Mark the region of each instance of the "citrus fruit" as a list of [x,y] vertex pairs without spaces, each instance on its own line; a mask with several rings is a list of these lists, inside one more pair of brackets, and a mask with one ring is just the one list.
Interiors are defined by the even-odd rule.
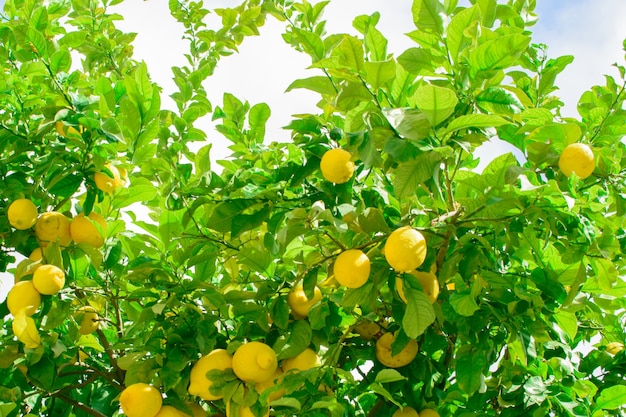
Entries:
[[573,172],[582,180],[592,175],[595,168],[595,158],[592,150],[588,145],[581,143],[574,143],[565,147],[560,156],[558,164],[561,171],[569,178]]
[[73,218],[70,227],[70,231],[72,239],[75,243],[85,243],[95,248],[101,248],[104,244],[104,235],[107,229],[107,225],[105,219],[99,214],[92,211],[86,217],[83,212]]
[[606,352],[612,355],[615,355],[624,349],[624,344],[623,344],[619,342],[611,342],[606,345]]
[[408,226],[403,226],[393,231],[387,239],[384,249],[384,254],[387,261],[392,268],[398,272],[409,272],[418,268],[424,261],[426,256],[427,250],[426,242],[422,234],[418,231]]
[[35,226],[35,233],[41,247],[46,247],[51,242],[58,242],[63,247],[67,246],[71,243],[70,224],[70,219],[61,213],[53,211],[43,213],[40,215]]
[[162,404],[162,396],[158,389],[151,385],[143,383],[135,383],[125,388],[120,395],[119,399],[122,410],[127,417],[155,417],[160,411]]
[[419,412],[419,417],[440,417],[440,416],[437,411],[436,411],[432,409],[423,409],[423,410]]
[[105,167],[110,172],[110,176],[106,171],[94,173],[94,181],[98,189],[106,193],[112,193],[118,188],[122,185],[122,183],[119,171],[116,167],[111,164],[106,164]]
[[190,377],[190,384],[188,388],[189,394],[197,396],[205,400],[217,400],[222,398],[222,395],[213,394],[210,390],[212,382],[206,375],[209,371],[216,369],[221,370],[232,368],[232,356],[224,349],[215,349],[201,358],[192,366]]
[[15,314],[12,326],[13,332],[17,339],[24,344],[26,348],[36,348],[42,343],[37,328],[33,319],[26,314],[26,309],[23,309]]
[[74,313],[74,317],[79,325],[79,333],[83,335],[91,334],[98,329],[100,322],[98,314],[95,309],[91,306],[82,306]]
[[163,405],[155,417],[188,417],[188,415],[179,410],[172,406],[168,405]]
[[246,382],[254,382],[258,383],[266,381],[274,376],[278,366],[277,357],[273,349],[269,346],[261,342],[252,341],[242,345],[235,351],[232,361],[232,367],[235,374],[238,378]]
[[335,278],[340,284],[350,288],[358,288],[362,286],[367,282],[370,272],[370,261],[366,254],[362,251],[357,249],[349,249],[340,254],[335,261],[333,269]]
[[302,371],[321,366],[321,362],[319,357],[316,352],[309,348],[306,349],[294,357],[285,359],[282,362],[281,367],[284,372],[287,372],[291,370]]
[[354,327],[354,331],[364,340],[370,340],[374,338],[381,330],[381,326],[374,322],[367,321],[358,324]]
[[43,252],[41,248],[42,247],[37,247],[37,248],[33,250],[29,256],[29,258],[32,262],[36,262],[39,261],[43,259]]
[[40,294],[36,289],[32,281],[20,281],[14,285],[8,293],[6,301],[10,313],[14,316],[24,308],[26,316],[32,316],[38,309],[41,303],[41,298]]
[[[435,274],[429,272],[417,271],[413,271],[409,273],[417,278],[421,286],[424,293],[429,299],[432,304],[437,300],[439,293],[439,284],[437,278]],[[400,277],[396,277],[396,289],[400,298],[407,304],[407,299],[404,290],[403,285],[403,281]]]
[[19,230],[25,230],[30,228],[36,223],[38,215],[38,210],[34,203],[30,200],[25,198],[13,201],[8,208],[7,213],[8,220],[11,226]]
[[377,340],[375,347],[377,359],[384,365],[391,368],[397,368],[410,364],[416,356],[418,352],[418,345],[415,340],[411,339],[405,347],[396,355],[392,355],[392,345],[396,337],[391,333],[386,333]]
[[312,299],[308,299],[301,283],[292,288],[288,295],[288,299],[287,300],[293,314],[296,319],[303,319],[307,317],[312,306],[322,299],[322,294],[320,289],[316,286],[314,289],[314,294]]
[[[258,394],[261,394],[283,381],[283,372],[281,368],[277,368],[272,378],[260,383],[255,383],[255,388]],[[272,392],[268,395],[268,401],[271,402],[283,397],[285,393],[285,389],[279,389]]]
[[351,160],[351,154],[343,149],[337,148],[326,151],[322,157],[320,167],[323,176],[326,180],[338,184],[346,183],[352,176],[356,167]]
[[55,265],[47,264],[38,267],[33,274],[32,282],[38,292],[45,295],[52,295],[57,293],[64,287],[65,281],[65,272]]
[[392,417],[420,417],[420,416],[415,409],[409,406],[404,406],[403,408],[399,409],[396,410],[392,415]]
[[[252,411],[250,408],[242,405],[238,405],[239,409],[238,417],[257,417]],[[226,417],[230,417],[234,416],[234,413],[231,413],[231,402],[226,403]],[[267,412],[263,417],[268,417],[269,415],[269,409]]]

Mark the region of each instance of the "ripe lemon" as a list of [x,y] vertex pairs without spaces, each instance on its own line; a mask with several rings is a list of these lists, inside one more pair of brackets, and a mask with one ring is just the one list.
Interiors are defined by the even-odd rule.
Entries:
[[43,213],[40,215],[35,226],[35,233],[41,247],[46,247],[51,242],[55,242],[58,240],[60,246],[65,247],[71,243],[70,224],[70,219],[61,213],[53,211]]
[[[283,377],[283,372],[281,368],[277,368],[277,369],[272,378],[271,378],[266,381],[258,383],[255,383],[255,389],[259,395],[278,384],[282,383]],[[279,389],[274,391],[268,395],[268,401],[271,402],[283,397],[286,391],[285,389]]]
[[284,372],[287,372],[291,370],[298,371],[302,371],[321,366],[321,362],[319,357],[317,353],[310,348],[306,348],[306,349],[294,357],[285,359],[282,362],[281,367]]
[[82,306],[74,313],[74,317],[79,325],[79,334],[84,335],[90,334],[98,329],[100,323],[99,316],[95,309],[91,306]]
[[36,289],[32,281],[20,281],[14,285],[8,293],[6,301],[10,313],[14,316],[24,308],[26,316],[32,316],[39,309],[41,302],[41,298],[40,294]]
[[143,383],[135,383],[125,388],[120,395],[119,402],[126,417],[155,417],[159,412],[162,406],[162,396],[158,389],[151,385]]
[[367,282],[370,272],[370,261],[366,254],[362,251],[357,249],[350,249],[341,253],[337,258],[333,267],[335,279],[341,284],[349,288],[358,288],[362,286]]
[[[99,214],[93,211],[86,217],[83,212],[73,218],[70,227],[70,231],[72,239],[75,243],[86,243],[95,248],[101,248],[104,244],[104,238],[103,233],[106,233],[107,227],[105,219]],[[102,230],[101,232],[94,223],[97,223]]]
[[302,319],[307,318],[310,310],[312,306],[322,299],[322,294],[320,289],[316,286],[314,289],[314,294],[312,299],[308,299],[303,289],[302,283],[293,287],[289,293],[287,300],[293,314],[296,319]]
[[[421,285],[424,293],[429,299],[433,303],[437,300],[440,290],[438,281],[436,275],[430,272],[417,271],[413,271],[409,273],[417,278]],[[400,277],[396,277],[396,289],[401,299],[407,304],[407,299],[404,292],[403,285],[403,281]]]
[[573,172],[581,179],[585,179],[592,175],[595,168],[595,158],[592,150],[588,145],[581,143],[574,143],[565,147],[560,156],[558,164],[561,171],[569,178]]
[[354,331],[364,340],[372,340],[381,330],[381,326],[374,322],[367,321],[359,324],[354,327]]
[[[242,406],[244,405],[239,405],[238,408],[239,411],[238,416],[241,417],[258,417],[251,411],[250,407]],[[231,413],[231,402],[226,403],[226,417],[230,417],[234,416],[234,413]],[[269,409],[265,415],[264,413],[264,417],[268,417],[269,415]]]
[[7,213],[8,220],[11,226],[19,230],[25,230],[31,228],[37,222],[38,212],[37,208],[31,200],[27,199],[19,199],[12,202],[8,208]]
[[352,176],[356,167],[351,160],[351,154],[343,149],[335,148],[337,149],[332,149],[325,152],[321,160],[320,167],[323,177],[329,181],[338,184],[346,183]]
[[232,367],[235,374],[238,378],[246,382],[254,382],[258,383],[266,381],[274,376],[278,365],[277,356],[271,347],[261,342],[252,341],[242,345],[235,351],[232,361]]
[[419,412],[419,417],[440,417],[440,416],[437,411],[436,411],[432,409],[423,409],[423,410]]
[[384,247],[384,254],[387,261],[392,268],[398,272],[409,272],[418,268],[424,261],[426,256],[427,250],[426,242],[423,235],[418,231],[408,226],[404,226],[399,228],[392,232],[388,238]]
[[163,405],[155,417],[189,417],[188,415],[184,413],[172,406],[168,405]]
[[119,170],[116,167],[109,163],[104,166],[111,172],[112,176],[105,172],[98,172],[94,173],[94,181],[98,189],[106,193],[111,194],[118,188],[122,185],[122,182]]
[[25,309],[21,309],[14,317],[12,325],[13,332],[17,339],[24,344],[26,348],[36,348],[42,343],[37,328],[33,319],[27,315]]
[[59,292],[64,287],[65,281],[65,275],[64,271],[55,265],[48,264],[39,266],[34,272],[32,281],[36,289],[40,294],[49,295],[53,295]]
[[624,349],[624,344],[623,344],[619,342],[611,342],[606,345],[606,352],[612,355],[615,355]]
[[190,376],[190,384],[188,388],[188,393],[209,401],[221,399],[224,396],[211,393],[210,389],[212,382],[206,375],[208,371],[216,369],[224,370],[232,367],[232,356],[224,349],[215,349],[201,358],[193,365]]
[[29,259],[33,262],[37,262],[43,259],[43,252],[41,248],[42,247],[37,247],[37,248],[33,250],[29,256]]
[[392,344],[396,337],[391,333],[386,333],[378,339],[375,346],[377,359],[384,365],[391,368],[397,368],[410,364],[416,356],[418,352],[418,345],[416,341],[412,339],[409,342],[397,355],[392,356]]
[[403,408],[399,409],[398,409],[393,413],[392,417],[420,417],[420,416],[415,409],[409,406],[404,406]]

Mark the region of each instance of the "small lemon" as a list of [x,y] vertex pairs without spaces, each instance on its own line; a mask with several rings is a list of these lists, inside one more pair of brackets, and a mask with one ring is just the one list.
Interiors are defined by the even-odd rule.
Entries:
[[440,417],[439,413],[436,411],[432,409],[423,409],[423,410],[419,412],[419,417]]
[[351,159],[351,154],[343,149],[337,148],[326,151],[322,157],[320,167],[323,177],[327,180],[334,183],[339,184],[345,183],[350,180],[355,170],[355,166]]
[[[95,248],[101,248],[104,244],[104,233],[106,233],[107,227],[105,219],[99,214],[92,211],[86,217],[83,212],[73,218],[70,227],[70,231],[72,239],[75,243],[86,243]],[[98,224],[99,228],[95,225]]]
[[242,345],[234,352],[232,363],[233,371],[238,378],[246,382],[254,382],[258,383],[266,381],[274,376],[278,365],[277,356],[271,347],[261,342],[252,341]]
[[558,164],[561,171],[569,178],[573,172],[581,179],[585,179],[592,175],[595,168],[595,158],[592,150],[588,145],[581,143],[574,143],[565,147],[560,156]]
[[384,254],[386,259],[390,266],[398,272],[409,272],[418,268],[425,261],[427,250],[426,242],[423,235],[419,231],[408,226],[404,226],[393,231],[387,239],[384,249]]
[[333,267],[335,279],[341,284],[349,288],[358,288],[362,286],[367,282],[370,272],[370,261],[368,257],[363,251],[356,249],[350,249],[341,253],[337,258]]
[[37,248],[33,250],[29,256],[29,259],[33,262],[37,262],[43,259],[43,252],[41,247],[37,247]]
[[415,409],[409,406],[404,406],[403,408],[399,409],[398,409],[393,413],[392,417],[420,417],[420,416]]
[[162,396],[158,389],[151,385],[143,383],[135,383],[125,388],[120,395],[119,399],[122,410],[127,417],[155,417],[159,412],[162,406]]
[[35,233],[41,247],[46,247],[51,242],[55,242],[58,240],[60,246],[65,247],[71,243],[70,224],[70,219],[61,213],[53,211],[43,213],[40,215],[35,225]]
[[26,348],[36,348],[42,343],[37,328],[33,319],[26,314],[26,309],[22,309],[14,315],[14,319],[12,325],[13,332],[20,342],[24,343]]
[[6,301],[10,313],[14,316],[24,308],[26,316],[32,316],[39,309],[41,302],[41,296],[31,281],[20,281],[14,285],[8,293]]
[[59,292],[64,287],[65,281],[65,275],[64,271],[55,265],[48,264],[39,266],[34,272],[32,281],[36,289],[40,294],[49,295],[53,295]]
[[79,333],[83,335],[91,334],[99,328],[100,323],[99,316],[95,309],[91,306],[82,306],[74,313],[74,317],[79,325]]
[[316,286],[314,289],[314,294],[312,299],[308,299],[301,283],[292,288],[288,295],[288,299],[287,300],[293,314],[296,319],[302,319],[307,318],[310,310],[312,306],[322,299],[322,294],[320,289]]
[[188,417],[188,415],[184,413],[172,406],[168,405],[163,405],[155,417]]
[[619,342],[611,342],[606,345],[606,352],[612,355],[615,355],[624,349],[624,344],[623,344]]
[[111,194],[118,188],[122,185],[122,182],[119,170],[110,163],[105,165],[105,168],[110,171],[111,175],[106,172],[98,172],[94,173],[94,181],[98,189],[106,193]]
[[8,220],[11,226],[18,230],[25,230],[31,228],[37,222],[38,210],[34,203],[30,200],[25,198],[13,201],[8,208],[7,213]]
[[[422,287],[424,293],[429,299],[431,303],[436,302],[440,290],[438,281],[436,275],[430,272],[416,271],[411,271],[410,274],[416,277]],[[399,295],[403,302],[407,303],[407,299],[404,292],[403,281],[400,277],[396,277],[396,289]]]
[[291,370],[298,371],[302,371],[321,366],[321,362],[319,357],[317,353],[310,348],[306,348],[306,349],[294,357],[285,359],[282,362],[281,367],[284,372],[287,372]]
[[209,401],[222,399],[222,395],[213,394],[210,390],[212,383],[206,376],[207,372],[215,369],[224,370],[232,367],[232,356],[224,349],[215,349],[201,358],[193,365],[190,376],[190,384],[188,388],[188,393]]
[[378,339],[375,346],[377,359],[384,365],[391,368],[398,368],[407,365],[413,361],[417,354],[419,349],[417,342],[415,340],[411,339],[405,347],[396,355],[392,355],[392,345],[396,337],[391,333],[386,333]]

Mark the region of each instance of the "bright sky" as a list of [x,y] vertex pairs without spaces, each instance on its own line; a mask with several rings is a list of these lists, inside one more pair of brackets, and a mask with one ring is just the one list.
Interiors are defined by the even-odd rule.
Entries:
[[[604,82],[603,74],[618,74],[611,66],[615,61],[624,64],[622,42],[626,37],[626,0],[538,0],[539,23],[533,28],[535,42],[547,44],[551,58],[571,53],[576,59],[564,72],[556,82],[561,88],[559,95],[566,104],[565,115],[576,116],[576,103],[581,94],[590,87]],[[212,103],[218,106],[225,91],[251,103],[267,102],[273,111],[268,123],[267,139],[271,141],[289,141],[289,133],[280,128],[289,122],[293,113],[316,113],[317,96],[302,90],[283,93],[292,80],[318,74],[305,70],[311,61],[304,55],[296,53],[281,40],[283,25],[270,18],[261,31],[262,37],[248,38],[240,49],[240,53],[223,59],[215,73],[205,84]],[[136,58],[147,62],[153,80],[164,88],[163,100],[166,107],[173,108],[173,104],[165,98],[174,91],[170,67],[184,64],[183,54],[188,46],[181,40],[182,28],[170,17],[166,0],[127,0],[114,9],[126,19],[119,23],[120,30],[138,32],[135,44]],[[397,55],[413,44],[404,34],[414,29],[410,14],[410,0],[332,0],[326,11],[328,33],[355,32],[351,25],[352,17],[378,10],[382,14],[379,29],[390,41],[390,51]],[[206,129],[214,146],[213,161],[227,155],[225,139],[215,133],[208,119],[201,127]],[[504,144],[489,144],[480,152],[485,161],[507,150]],[[212,7],[227,7],[240,3],[234,0],[205,0],[205,5]],[[0,285],[0,300],[4,300],[13,276],[0,272],[0,276],[7,285]],[[216,20],[211,20],[209,24],[215,28]]]

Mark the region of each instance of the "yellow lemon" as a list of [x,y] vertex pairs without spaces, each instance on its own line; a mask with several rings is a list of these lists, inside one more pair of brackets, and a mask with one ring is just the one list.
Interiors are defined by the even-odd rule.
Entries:
[[20,342],[24,343],[26,348],[36,348],[42,343],[37,328],[33,319],[26,314],[26,309],[23,309],[15,314],[12,326],[13,332]]
[[184,413],[172,406],[168,405],[163,405],[155,417],[188,417],[188,415]]
[[420,416],[415,409],[409,406],[404,406],[403,408],[399,409],[398,409],[393,413],[392,417],[420,417]]
[[258,383],[266,381],[274,376],[278,365],[277,356],[271,347],[261,342],[252,341],[242,345],[234,352],[232,363],[233,371],[238,378],[246,382],[254,382]]
[[343,149],[336,148],[326,151],[322,157],[320,167],[323,177],[329,181],[337,184],[341,184],[349,181],[353,174],[355,169],[355,165],[351,160],[351,154]]
[[99,316],[95,309],[91,306],[82,306],[74,313],[74,317],[79,325],[79,333],[83,335],[91,334],[98,329],[100,323]]
[[302,284],[298,284],[292,288],[288,295],[288,299],[287,300],[293,314],[296,319],[302,319],[307,318],[310,310],[312,306],[322,299],[322,294],[320,289],[316,286],[314,289],[314,294],[312,299],[308,299],[305,292],[304,292]]
[[370,261],[366,254],[362,251],[357,249],[350,249],[341,253],[337,258],[333,267],[335,279],[341,284],[349,288],[358,288],[362,286],[367,282],[370,272]]
[[190,384],[188,388],[188,393],[209,401],[221,399],[222,395],[213,394],[210,390],[212,382],[206,375],[209,371],[216,369],[221,370],[232,368],[232,356],[224,349],[215,349],[201,358],[192,366],[190,377]]
[[98,189],[104,192],[109,194],[114,192],[118,188],[122,185],[122,182],[119,171],[116,167],[109,163],[105,165],[105,168],[109,170],[111,174],[104,172],[96,172],[94,175],[94,181]]
[[[252,411],[250,408],[239,404],[238,409],[239,411],[238,416],[241,417],[257,417]],[[234,413],[231,413],[231,402],[226,403],[226,417],[230,417],[234,416]],[[266,414],[265,413],[263,417],[268,417],[269,415],[269,409]]]
[[71,243],[70,224],[70,219],[61,213],[53,211],[43,213],[40,215],[35,226],[35,233],[41,247],[46,247],[51,242],[55,242],[58,240],[60,246],[65,247]]
[[285,359],[282,362],[281,367],[284,372],[287,372],[291,370],[302,371],[321,366],[321,362],[319,357],[317,353],[310,348],[306,348],[306,349],[294,357]]
[[[436,275],[432,273],[428,272],[417,271],[413,271],[409,273],[417,278],[421,285],[424,293],[429,299],[432,304],[437,300],[440,290],[438,281]],[[401,299],[407,304],[407,299],[404,292],[403,285],[403,281],[400,277],[396,277],[396,289]]]
[[29,259],[33,262],[37,262],[43,259],[43,252],[41,247],[37,247],[37,248],[33,250],[29,256]]
[[404,226],[399,228],[392,232],[388,238],[384,247],[384,254],[387,261],[392,268],[398,272],[409,272],[415,270],[423,263],[426,257],[427,249],[426,242],[423,235],[418,231],[408,226]]
[[95,248],[101,248],[104,244],[104,235],[107,229],[107,225],[105,219],[99,214],[93,211],[86,217],[83,212],[73,218],[70,227],[70,231],[72,239],[75,243],[86,243]]
[[570,177],[573,172],[580,178],[583,179],[590,177],[595,168],[595,158],[592,150],[588,145],[581,143],[574,143],[567,146],[563,151],[560,156],[558,164],[560,169],[564,174],[565,176]]
[[126,417],[155,417],[159,412],[162,406],[162,396],[158,389],[151,385],[143,383],[135,383],[125,388],[120,395],[119,402]]
[[12,202],[8,208],[7,213],[8,220],[11,226],[19,230],[25,230],[31,228],[37,222],[38,210],[34,203],[28,199],[19,199]]
[[615,355],[624,349],[624,344],[623,344],[619,342],[611,342],[606,345],[606,352],[612,355]]
[[41,296],[34,286],[32,281],[20,281],[13,286],[9,292],[6,300],[9,311],[14,316],[24,308],[26,316],[32,316],[39,309],[41,302]]
[[423,410],[419,412],[419,417],[440,417],[440,415],[435,410],[429,409],[423,409]]
[[391,333],[386,333],[378,339],[375,346],[377,359],[384,365],[391,368],[398,368],[407,365],[413,361],[418,352],[418,345],[416,341],[412,339],[409,342],[397,355],[392,355],[392,344],[396,337]]
[[381,326],[374,322],[366,321],[356,325],[353,330],[364,340],[372,340],[381,330]]
[[36,289],[40,294],[49,295],[53,295],[59,292],[64,287],[65,281],[65,275],[64,271],[55,265],[48,264],[39,266],[34,272],[32,281]]
[[[258,383],[255,383],[255,389],[259,395],[267,390],[282,382],[283,378],[283,372],[281,368],[277,368],[272,378],[271,378],[266,381]],[[285,393],[285,389],[279,389],[274,391],[268,395],[268,401],[271,402],[283,397]]]

